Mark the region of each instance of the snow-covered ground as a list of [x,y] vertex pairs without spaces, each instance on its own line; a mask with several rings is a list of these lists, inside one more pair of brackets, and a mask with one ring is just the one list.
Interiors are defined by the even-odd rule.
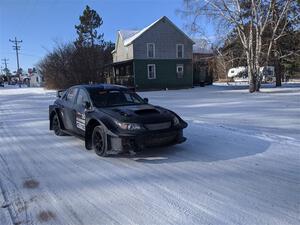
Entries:
[[135,156],[121,156],[109,158],[100,158],[91,151],[86,151],[81,140],[70,136],[58,137],[48,130],[48,105],[54,101],[56,93],[38,88],[0,89],[0,205],[0,225],[19,224],[57,224],[61,225],[78,224],[91,225],[124,224],[189,224],[230,224],[269,225],[286,224],[300,224],[300,85],[292,84],[279,88],[263,88],[261,93],[249,94],[244,86],[211,86],[186,90],[146,92],[140,94],[150,99],[150,103],[157,104],[174,110],[188,122],[190,126],[184,131],[188,141],[183,144],[162,149],[149,150]]

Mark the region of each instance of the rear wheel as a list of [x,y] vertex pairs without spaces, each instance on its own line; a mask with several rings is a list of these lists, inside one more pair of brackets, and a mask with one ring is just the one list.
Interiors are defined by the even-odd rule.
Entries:
[[107,156],[107,151],[106,142],[105,133],[104,129],[100,126],[96,126],[93,131],[92,138],[93,149],[94,149],[96,154],[103,157],[106,156]]
[[55,114],[52,119],[52,127],[54,131],[54,133],[58,136],[63,136],[64,134],[64,133],[61,129],[60,122],[58,117],[57,114]]

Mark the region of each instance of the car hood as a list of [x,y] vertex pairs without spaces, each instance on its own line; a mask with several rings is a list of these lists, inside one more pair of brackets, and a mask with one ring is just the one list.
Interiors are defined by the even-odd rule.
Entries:
[[145,104],[141,105],[135,105],[123,106],[119,106],[104,108],[98,109],[105,113],[118,120],[123,122],[142,123],[157,123],[161,122],[170,121],[173,119],[174,115],[168,110],[161,107],[155,106],[148,104]]

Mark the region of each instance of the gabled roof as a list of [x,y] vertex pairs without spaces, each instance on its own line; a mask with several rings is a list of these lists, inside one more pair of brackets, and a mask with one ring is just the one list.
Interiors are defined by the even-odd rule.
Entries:
[[194,44],[194,41],[189,37],[180,29],[165,16],[163,16],[148,26],[139,31],[137,30],[120,30],[119,32],[124,42],[124,46],[128,46],[129,45],[135,40],[156,24],[161,21],[164,20],[168,22],[170,24],[177,30],[180,32],[189,40]]
[[119,33],[122,39],[125,40],[133,36],[139,32],[141,31],[139,30],[120,30]]
[[[141,31],[139,30],[119,30],[118,32],[117,43],[118,45],[118,41],[119,37],[121,37],[123,41],[124,44],[125,40],[130,38],[139,32]],[[117,46],[115,46],[115,49],[110,53],[112,53],[116,52]]]
[[[180,29],[172,22],[165,16],[163,16],[148,26],[144,28],[141,30],[119,30],[118,32],[118,36],[117,38],[121,37],[125,46],[132,44],[132,42],[138,38],[142,35],[152,27],[159,22],[163,20],[167,21],[168,23],[174,27],[177,31],[181,33],[193,44],[195,44],[195,42]],[[117,48],[117,45],[114,50],[110,53],[115,53]]]

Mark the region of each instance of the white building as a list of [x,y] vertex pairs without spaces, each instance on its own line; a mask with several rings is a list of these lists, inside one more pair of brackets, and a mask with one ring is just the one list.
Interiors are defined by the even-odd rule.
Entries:
[[44,82],[43,81],[43,76],[40,74],[36,72],[35,72],[31,74],[30,77],[30,86],[33,87],[42,87]]

